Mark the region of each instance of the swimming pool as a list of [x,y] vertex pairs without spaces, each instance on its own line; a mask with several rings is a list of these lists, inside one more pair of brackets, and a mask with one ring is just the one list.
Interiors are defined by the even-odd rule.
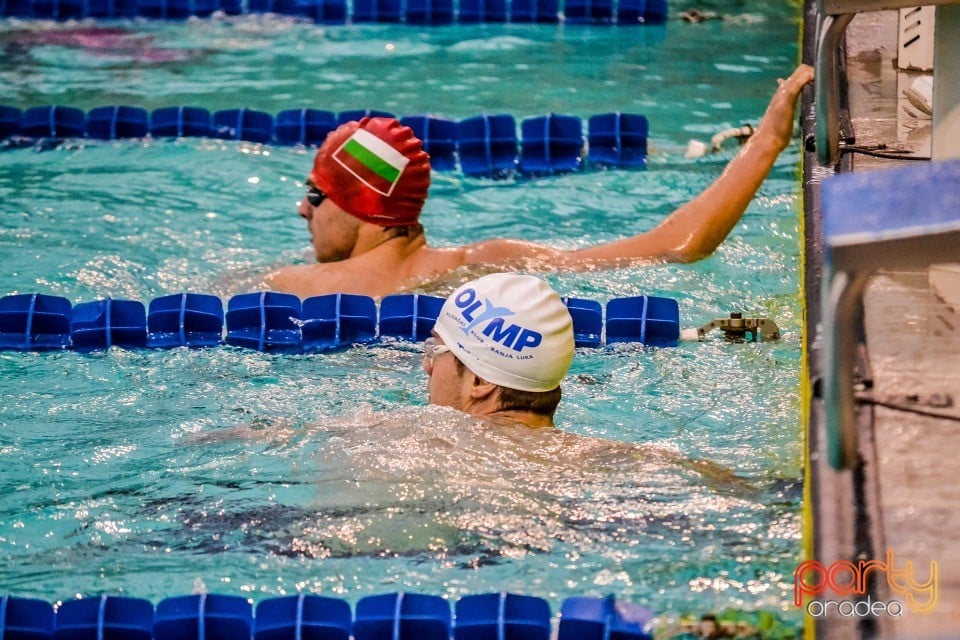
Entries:
[[[736,310],[773,317],[785,332],[780,342],[732,345],[716,340],[655,351],[632,347],[578,352],[558,415],[559,434],[484,430],[447,411],[425,407],[424,377],[414,345],[358,348],[320,356],[280,356],[235,349],[0,354],[0,582],[9,592],[52,600],[107,591],[157,600],[199,588],[257,598],[305,590],[356,599],[370,593],[405,590],[454,596],[506,589],[559,601],[570,595],[613,593],[663,612],[761,607],[793,616],[790,597],[799,544],[801,446],[798,403],[802,310],[798,277],[797,147],[785,153],[738,228],[713,257],[693,265],[548,276],[558,292],[598,300],[643,293],[676,297],[688,328]],[[732,152],[696,161],[682,158],[686,141],[759,116],[776,83],[796,61],[797,8],[769,2],[726,20],[652,28],[496,25],[424,29],[382,26],[319,27],[276,17],[125,23],[132,45],[86,46],[42,41],[49,24],[0,21],[2,103],[23,107],[55,103],[89,109],[100,105],[250,107],[273,113],[289,108],[377,108],[403,115],[429,111],[457,119],[485,112],[591,114],[617,110],[643,113],[650,119],[653,151],[647,171],[588,171],[550,178],[491,181],[437,172],[424,216],[430,241],[441,246],[504,235],[575,247],[647,228],[714,179]],[[83,302],[108,295],[143,300],[188,289],[228,296],[254,288],[258,276],[274,265],[309,259],[308,237],[295,211],[311,151],[205,139],[70,143],[54,150],[0,152],[0,269],[3,293],[41,291]],[[655,445],[732,468],[748,482],[709,476],[628,445]]]

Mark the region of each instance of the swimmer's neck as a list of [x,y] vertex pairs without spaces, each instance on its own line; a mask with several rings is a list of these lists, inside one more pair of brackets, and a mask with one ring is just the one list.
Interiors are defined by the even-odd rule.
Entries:
[[376,253],[381,254],[390,254],[405,258],[427,248],[426,235],[421,231],[417,233],[401,233],[398,229],[378,227],[370,223],[362,226],[355,245],[349,256],[351,258],[366,254]]
[[544,428],[554,428],[553,417],[528,411],[514,410],[498,410],[491,413],[479,416],[484,420],[495,424],[499,426],[522,426],[535,429]]

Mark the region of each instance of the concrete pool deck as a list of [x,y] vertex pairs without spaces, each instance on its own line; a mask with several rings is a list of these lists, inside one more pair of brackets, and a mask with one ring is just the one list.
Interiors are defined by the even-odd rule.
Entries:
[[[829,566],[833,561],[889,560],[891,551],[898,570],[912,561],[916,581],[928,581],[933,561],[938,564],[937,605],[928,613],[917,613],[905,604],[903,615],[843,616],[835,611],[822,618],[808,618],[808,637],[827,638],[956,638],[960,633],[960,514],[960,470],[955,467],[960,449],[960,304],[960,272],[948,267],[912,272],[886,273],[873,277],[864,295],[865,335],[857,386],[860,463],[850,470],[836,471],[826,462],[824,434],[825,412],[821,389],[821,279],[823,266],[820,185],[835,169],[818,165],[815,153],[807,151],[804,161],[808,351],[809,382],[812,392],[808,408],[808,495],[811,518],[807,528],[808,556]],[[840,128],[860,146],[884,144],[924,157],[930,156],[930,121],[904,119],[904,75],[898,77],[895,61],[898,54],[898,11],[859,13],[846,31],[845,71],[849,119]],[[869,171],[898,167],[917,162],[844,153],[839,171]],[[903,600],[877,572],[866,593],[873,602]],[[806,2],[804,60],[813,61],[812,33],[816,28],[816,2]],[[808,93],[804,100],[802,119],[805,137],[812,133],[815,116]]]

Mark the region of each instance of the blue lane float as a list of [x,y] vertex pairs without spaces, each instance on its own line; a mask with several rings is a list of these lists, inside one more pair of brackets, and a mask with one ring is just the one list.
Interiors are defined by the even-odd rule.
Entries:
[[459,160],[463,173],[470,176],[498,177],[514,170],[517,160],[518,141],[515,118],[509,114],[478,115],[460,121],[457,126]]
[[565,16],[567,21],[574,23],[608,23],[614,20],[613,0],[565,0]]
[[524,119],[521,125],[521,152],[518,165],[521,173],[532,175],[549,175],[577,171],[581,166],[585,148],[581,118],[574,116],[548,114],[548,115]]
[[213,136],[220,139],[248,141],[258,143],[268,143],[274,141],[274,119],[272,115],[264,112],[243,108],[217,111],[213,114],[212,125]]
[[20,135],[32,138],[79,138],[84,136],[86,132],[86,116],[82,110],[76,108],[60,106],[41,106],[29,108],[23,113],[20,129]]
[[227,330],[226,337],[227,344],[262,351],[273,351],[290,352],[299,350],[302,340],[301,327],[301,302],[298,297],[290,294],[271,292],[261,292],[237,295],[229,300],[226,321]]
[[561,609],[561,623],[557,640],[580,640],[588,638],[631,638],[653,640],[652,630],[654,615],[650,610],[635,604],[617,601],[611,596],[604,599],[588,597],[575,597],[565,600]]
[[289,640],[293,639],[314,640],[349,640],[353,624],[353,615],[349,604],[345,601],[330,597],[302,594],[261,601],[256,608],[254,622],[254,640]]
[[320,24],[343,24],[347,21],[348,9],[346,0],[248,0],[245,8],[242,0],[223,0],[228,6],[224,11],[232,15],[273,13],[307,19]]
[[507,5],[506,0],[460,0],[459,7],[459,23],[464,24],[489,23],[506,23],[508,19]]
[[[585,123],[579,116],[554,114],[524,118],[518,130],[516,119],[511,114],[485,114],[456,121],[429,114],[402,116],[399,121],[412,128],[423,143],[435,171],[454,171],[459,167],[466,176],[501,178],[516,171],[529,175],[550,175],[580,170],[587,163],[597,167],[644,168],[647,162],[648,120],[640,114],[610,113],[590,116]],[[265,144],[319,146],[330,132],[342,123],[367,117],[396,117],[388,112],[369,109],[348,110],[337,112],[306,108],[280,111],[276,116],[265,112],[243,108],[210,112],[204,108],[183,106],[158,108],[149,114],[144,108],[122,105],[98,107],[86,112],[74,108],[51,105],[21,109],[0,105],[0,139],[20,146],[36,141],[72,139],[109,140],[149,137],[155,139],[205,137]]]
[[278,144],[287,145],[320,146],[330,132],[337,127],[336,115],[331,111],[304,108],[297,110],[284,110],[277,114],[274,129],[275,140]]
[[70,347],[70,320],[72,308],[71,303],[65,298],[41,294],[21,294],[0,298],[0,348],[32,351],[64,349]]
[[239,596],[212,594],[198,594],[168,598],[159,602],[156,608],[153,627],[153,638],[160,640],[232,640],[251,637],[254,619],[252,606],[249,601]]
[[677,346],[680,338],[679,311],[677,301],[670,298],[650,296],[638,296],[633,297],[613,299],[608,302],[606,308],[606,343],[638,342],[648,346],[665,347]]
[[149,120],[149,131],[152,138],[207,137],[211,135],[211,115],[207,108],[180,106],[178,107],[165,107],[153,111]]
[[551,613],[549,605],[545,600],[535,597],[502,592],[495,594],[482,594],[465,596],[457,601],[455,611],[454,640],[479,640],[507,638],[522,638],[526,640],[549,640],[551,632]]
[[0,601],[0,636],[8,639],[13,638],[25,640],[39,640],[47,638],[52,638],[56,619],[54,609],[50,603],[38,599],[3,596]]
[[616,14],[616,22],[623,25],[640,24],[662,24],[667,20],[668,6],[667,0],[618,0]]
[[306,299],[302,306],[302,322],[301,329],[302,347],[305,352],[333,349],[346,344],[361,344],[373,342],[377,336],[377,307],[373,299],[366,296],[346,294],[331,294]]
[[0,106],[0,139],[10,138],[21,135],[23,113],[19,108],[4,106]]
[[[419,342],[429,338],[445,298],[421,294],[386,295],[378,305],[371,297],[349,294],[330,294],[301,300],[294,295],[275,292],[251,292],[230,297],[225,314],[222,300],[209,294],[181,293],[154,298],[145,309],[143,302],[107,298],[73,305],[65,298],[40,293],[10,295],[0,298],[0,350],[31,351],[72,349],[85,352],[118,347],[132,349],[205,348],[224,344],[261,351],[288,353],[313,353],[384,340]],[[677,346],[680,334],[679,305],[675,299],[649,296],[610,299],[605,308],[597,301],[568,297],[563,299],[571,314],[576,346],[593,348],[619,343],[637,343],[658,347]]]
[[70,318],[70,337],[73,349],[84,351],[108,349],[113,346],[133,349],[147,347],[146,309],[140,301],[107,299],[81,303],[72,308]]
[[649,126],[647,118],[642,115],[616,112],[591,116],[588,121],[588,144],[591,162],[595,164],[616,167],[642,167],[646,165],[648,151],[647,146]]
[[[391,593],[364,597],[357,602],[354,615],[348,602],[337,598],[307,594],[264,599],[254,608],[246,598],[231,595],[199,594],[167,597],[154,606],[149,600],[106,595],[63,602],[56,611],[51,604],[43,600],[5,595],[0,598],[0,638],[7,640],[78,640],[120,638],[131,640],[307,640],[427,640],[549,640],[552,622],[549,604],[543,598],[506,593],[464,596],[455,603],[455,616],[448,601],[437,595],[409,593]],[[562,603],[558,632],[558,640],[652,640],[653,613],[643,607],[609,598],[570,597]]]
[[402,640],[407,638],[421,640],[448,640],[451,634],[452,624],[452,616],[449,603],[440,596],[426,594],[404,593],[395,593],[363,597],[357,603],[353,631],[354,640]]
[[353,9],[352,18],[354,23],[398,23],[402,22],[402,8],[398,3],[387,0],[353,0]]
[[512,0],[510,7],[510,16],[511,22],[518,23],[534,23],[551,24],[559,22],[561,9],[558,0]]
[[416,115],[414,116],[406,116],[400,119],[401,123],[411,128],[416,136],[423,142],[423,148],[430,156],[431,168],[438,171],[450,171],[456,169],[457,135],[457,123],[451,120],[424,115]]
[[87,113],[85,130],[87,137],[98,139],[111,140],[123,138],[142,138],[147,136],[149,130],[148,119],[148,113],[144,108],[126,106],[97,107]]
[[137,0],[137,15],[148,19],[169,20],[184,20],[192,16],[199,17],[208,17],[220,8],[217,0]]
[[455,23],[456,15],[453,0],[407,0],[405,17],[408,24],[422,25],[426,26],[449,25]]
[[55,636],[57,640],[86,640],[92,638],[122,638],[126,640],[152,640],[154,629],[154,611],[152,603],[147,600],[127,597],[112,597],[104,595],[98,598],[68,601],[61,604],[56,614],[56,627]]
[[81,3],[85,8],[83,12],[85,17],[110,19],[115,18],[132,18],[138,16],[139,5],[137,0],[82,0]]
[[380,309],[380,336],[409,340],[416,342],[422,341],[429,337],[444,302],[444,298],[420,294],[401,294],[384,297],[381,302]]
[[[580,347],[595,348],[601,346],[602,342],[603,320],[602,306],[598,301],[576,298],[564,297],[562,299],[570,314],[573,322],[575,346]],[[679,324],[679,314],[677,320]]]
[[424,26],[485,22],[542,23],[551,24],[563,21],[574,23],[636,25],[658,25],[667,22],[667,0],[565,0],[562,5],[558,0],[514,0],[508,4],[503,0],[461,0],[460,4],[449,0],[281,0],[6,0],[0,3],[0,16],[24,19],[79,20],[89,18],[141,18],[163,20],[184,20],[191,17],[206,18],[218,12],[228,15],[239,15],[272,13],[307,19],[319,24],[378,23],[401,23]]
[[195,348],[216,346],[222,343],[222,334],[224,319],[223,305],[221,300],[215,296],[204,294],[183,293],[156,298],[150,302],[147,317],[148,330],[147,346],[151,348],[193,347]]

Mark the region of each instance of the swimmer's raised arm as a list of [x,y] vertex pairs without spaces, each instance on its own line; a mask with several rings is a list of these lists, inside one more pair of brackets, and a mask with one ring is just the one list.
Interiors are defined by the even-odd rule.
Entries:
[[677,209],[655,228],[631,237],[578,250],[563,250],[520,240],[495,239],[459,247],[429,248],[419,218],[430,182],[430,160],[412,130],[393,118],[367,118],[342,125],[330,133],[318,152],[297,212],[307,222],[317,264],[282,267],[265,277],[264,286],[304,297],[340,292],[380,296],[416,287],[420,283],[444,277],[464,267],[539,270],[578,270],[621,267],[649,262],[692,262],[707,256],[724,240],[741,217],[793,134],[795,105],[802,87],[813,79],[813,69],[801,65],[776,91],[754,134],[711,185],[690,202]]
[[743,214],[780,154],[789,145],[794,129],[795,105],[802,88],[814,79],[812,66],[800,65],[787,80],[782,80],[755,132],[714,182],[695,198],[676,210],[654,229],[629,238],[573,251],[564,251],[532,243],[512,240],[490,240],[465,247],[467,263],[490,264],[567,269],[616,267],[645,262],[694,262],[709,255],[727,236]]

